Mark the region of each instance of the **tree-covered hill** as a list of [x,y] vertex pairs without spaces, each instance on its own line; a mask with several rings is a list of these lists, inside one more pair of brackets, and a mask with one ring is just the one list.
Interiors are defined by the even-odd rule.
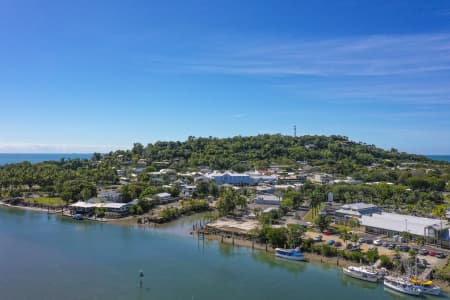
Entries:
[[343,136],[302,136],[298,137],[278,135],[260,135],[246,137],[239,136],[230,138],[200,138],[190,137],[184,142],[158,142],[144,146],[139,143],[135,144],[131,152],[123,152],[129,160],[134,160],[138,157],[145,157],[152,161],[170,161],[178,168],[193,167],[201,165],[221,170],[230,169],[241,169],[246,166],[253,168],[265,167],[275,163],[286,165],[294,164],[299,161],[306,161],[313,165],[328,166],[340,173],[350,173],[355,166],[368,166],[374,163],[383,163],[389,160],[394,165],[400,162],[434,163],[424,156],[409,154],[392,149],[388,151],[360,142],[354,142]]
[[[143,174],[163,168],[171,168],[180,171],[192,170],[204,165],[212,169],[241,171],[266,168],[273,164],[280,164],[292,171],[297,171],[306,163],[313,167],[313,171],[327,172],[338,176],[351,176],[364,182],[387,181],[410,187],[415,190],[424,191],[442,191],[448,188],[450,169],[450,163],[433,161],[423,156],[404,153],[393,149],[387,151],[364,143],[351,141],[342,136],[303,136],[297,137],[278,135],[260,135],[245,137],[240,136],[229,138],[201,138],[189,137],[185,142],[158,142],[145,146],[138,143],[134,144],[131,150],[121,150],[104,154],[94,153],[91,159],[77,159],[45,162],[34,164],[27,162],[0,166],[0,184],[2,197],[16,196],[35,190],[53,195],[58,195],[65,199],[75,200],[88,198],[95,195],[96,186],[115,184],[119,183],[118,169],[127,170],[127,175],[144,158],[148,165]],[[150,184],[146,176],[139,176],[138,181],[146,186]]]

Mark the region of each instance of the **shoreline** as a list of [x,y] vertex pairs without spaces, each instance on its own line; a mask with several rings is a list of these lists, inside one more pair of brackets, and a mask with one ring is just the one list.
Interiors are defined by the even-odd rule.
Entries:
[[[266,245],[255,242],[256,243],[252,243],[252,241],[239,238],[234,238],[230,238],[215,234],[205,234],[204,237],[209,240],[227,244],[234,245],[238,247],[245,247],[250,249],[254,249],[267,252],[268,253],[272,253],[276,250],[269,245],[267,245],[267,251],[266,249]],[[328,266],[333,266],[338,268],[347,267],[351,265],[360,265],[358,264],[341,258],[335,257],[328,257],[322,256],[318,254],[309,252],[303,252],[303,254],[307,260],[306,262],[309,262],[321,264]],[[197,234],[196,232],[192,234]]]
[[[223,243],[239,247],[243,247],[260,251],[264,251],[268,253],[272,253],[276,250],[267,244],[267,250],[265,244],[253,243],[249,240],[238,238],[231,238],[216,234],[206,234],[205,232],[204,237],[205,238],[212,241],[216,241],[219,243]],[[315,253],[307,252],[302,252],[306,259],[305,263],[310,262],[316,264],[320,264],[326,267],[341,269],[344,267],[354,266],[358,266],[362,264],[336,257],[326,257]],[[437,279],[433,279],[433,282],[441,288],[442,293],[446,295],[450,295],[450,283],[442,280]],[[194,232],[193,234],[198,234]]]
[[[276,250],[269,245],[262,244],[238,237],[229,237],[218,234],[210,233],[203,233],[205,239],[236,246],[237,247],[244,247],[250,249],[254,249],[259,251],[263,251],[267,253],[272,253]],[[306,259],[305,263],[310,262],[316,264],[320,264],[326,267],[337,268],[347,267],[353,265],[361,265],[357,263],[337,257],[326,257],[315,253],[307,252],[303,252]],[[87,220],[116,225],[145,227],[149,225],[157,229],[161,224],[156,223],[138,224],[136,216],[127,216],[127,217],[116,219],[85,219]],[[54,214],[54,215],[58,214],[65,217],[71,217],[61,213],[61,210],[50,210],[43,208],[11,205],[0,201],[0,207],[6,207],[43,213]],[[439,286],[444,294],[450,294],[450,283],[437,279],[432,280]],[[191,231],[187,236],[198,236],[198,232]],[[185,218],[186,216],[181,216],[178,220]],[[168,222],[164,224],[169,224],[172,222]]]

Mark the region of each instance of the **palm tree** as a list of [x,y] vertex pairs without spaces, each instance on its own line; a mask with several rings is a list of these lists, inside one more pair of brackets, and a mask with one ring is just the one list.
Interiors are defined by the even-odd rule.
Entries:
[[[447,213],[447,209],[445,205],[438,205],[433,209],[432,214],[440,219],[440,228],[439,233],[441,232],[442,228],[442,222],[443,218],[445,218]],[[437,238],[439,241],[439,236]]]

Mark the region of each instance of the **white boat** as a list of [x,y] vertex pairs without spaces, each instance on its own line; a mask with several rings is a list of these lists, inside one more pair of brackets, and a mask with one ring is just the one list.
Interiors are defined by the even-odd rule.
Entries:
[[343,268],[343,273],[348,276],[358,279],[371,282],[376,282],[383,277],[381,275],[370,267],[360,266],[362,267],[354,266],[350,266],[347,268]]
[[275,255],[278,257],[290,260],[299,261],[305,261],[305,258],[299,248],[293,249],[288,249],[276,248],[275,251]]
[[423,290],[412,283],[411,282],[400,277],[396,277],[386,276],[384,279],[384,286],[391,289],[396,291],[402,293],[415,296],[418,296],[422,294]]
[[440,295],[441,291],[440,287],[433,284],[434,283],[430,280],[427,280],[423,281],[417,278],[418,277],[414,277],[410,279],[411,283],[412,283],[417,287],[421,289],[424,294],[437,295],[435,296]]

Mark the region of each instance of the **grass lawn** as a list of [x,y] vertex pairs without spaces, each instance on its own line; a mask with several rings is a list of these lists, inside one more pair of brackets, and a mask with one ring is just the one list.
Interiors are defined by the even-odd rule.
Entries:
[[[314,215],[312,210],[309,210],[305,216],[304,217],[304,221],[309,222],[314,222],[315,216],[316,218],[318,214]],[[324,203],[320,203],[320,204],[317,210],[316,209],[317,213],[321,211],[324,207]]]
[[63,206],[67,204],[64,200],[58,197],[52,198],[44,197],[40,197],[38,198],[27,198],[25,201],[29,203],[33,203],[38,204],[43,206],[47,206],[54,207]]

